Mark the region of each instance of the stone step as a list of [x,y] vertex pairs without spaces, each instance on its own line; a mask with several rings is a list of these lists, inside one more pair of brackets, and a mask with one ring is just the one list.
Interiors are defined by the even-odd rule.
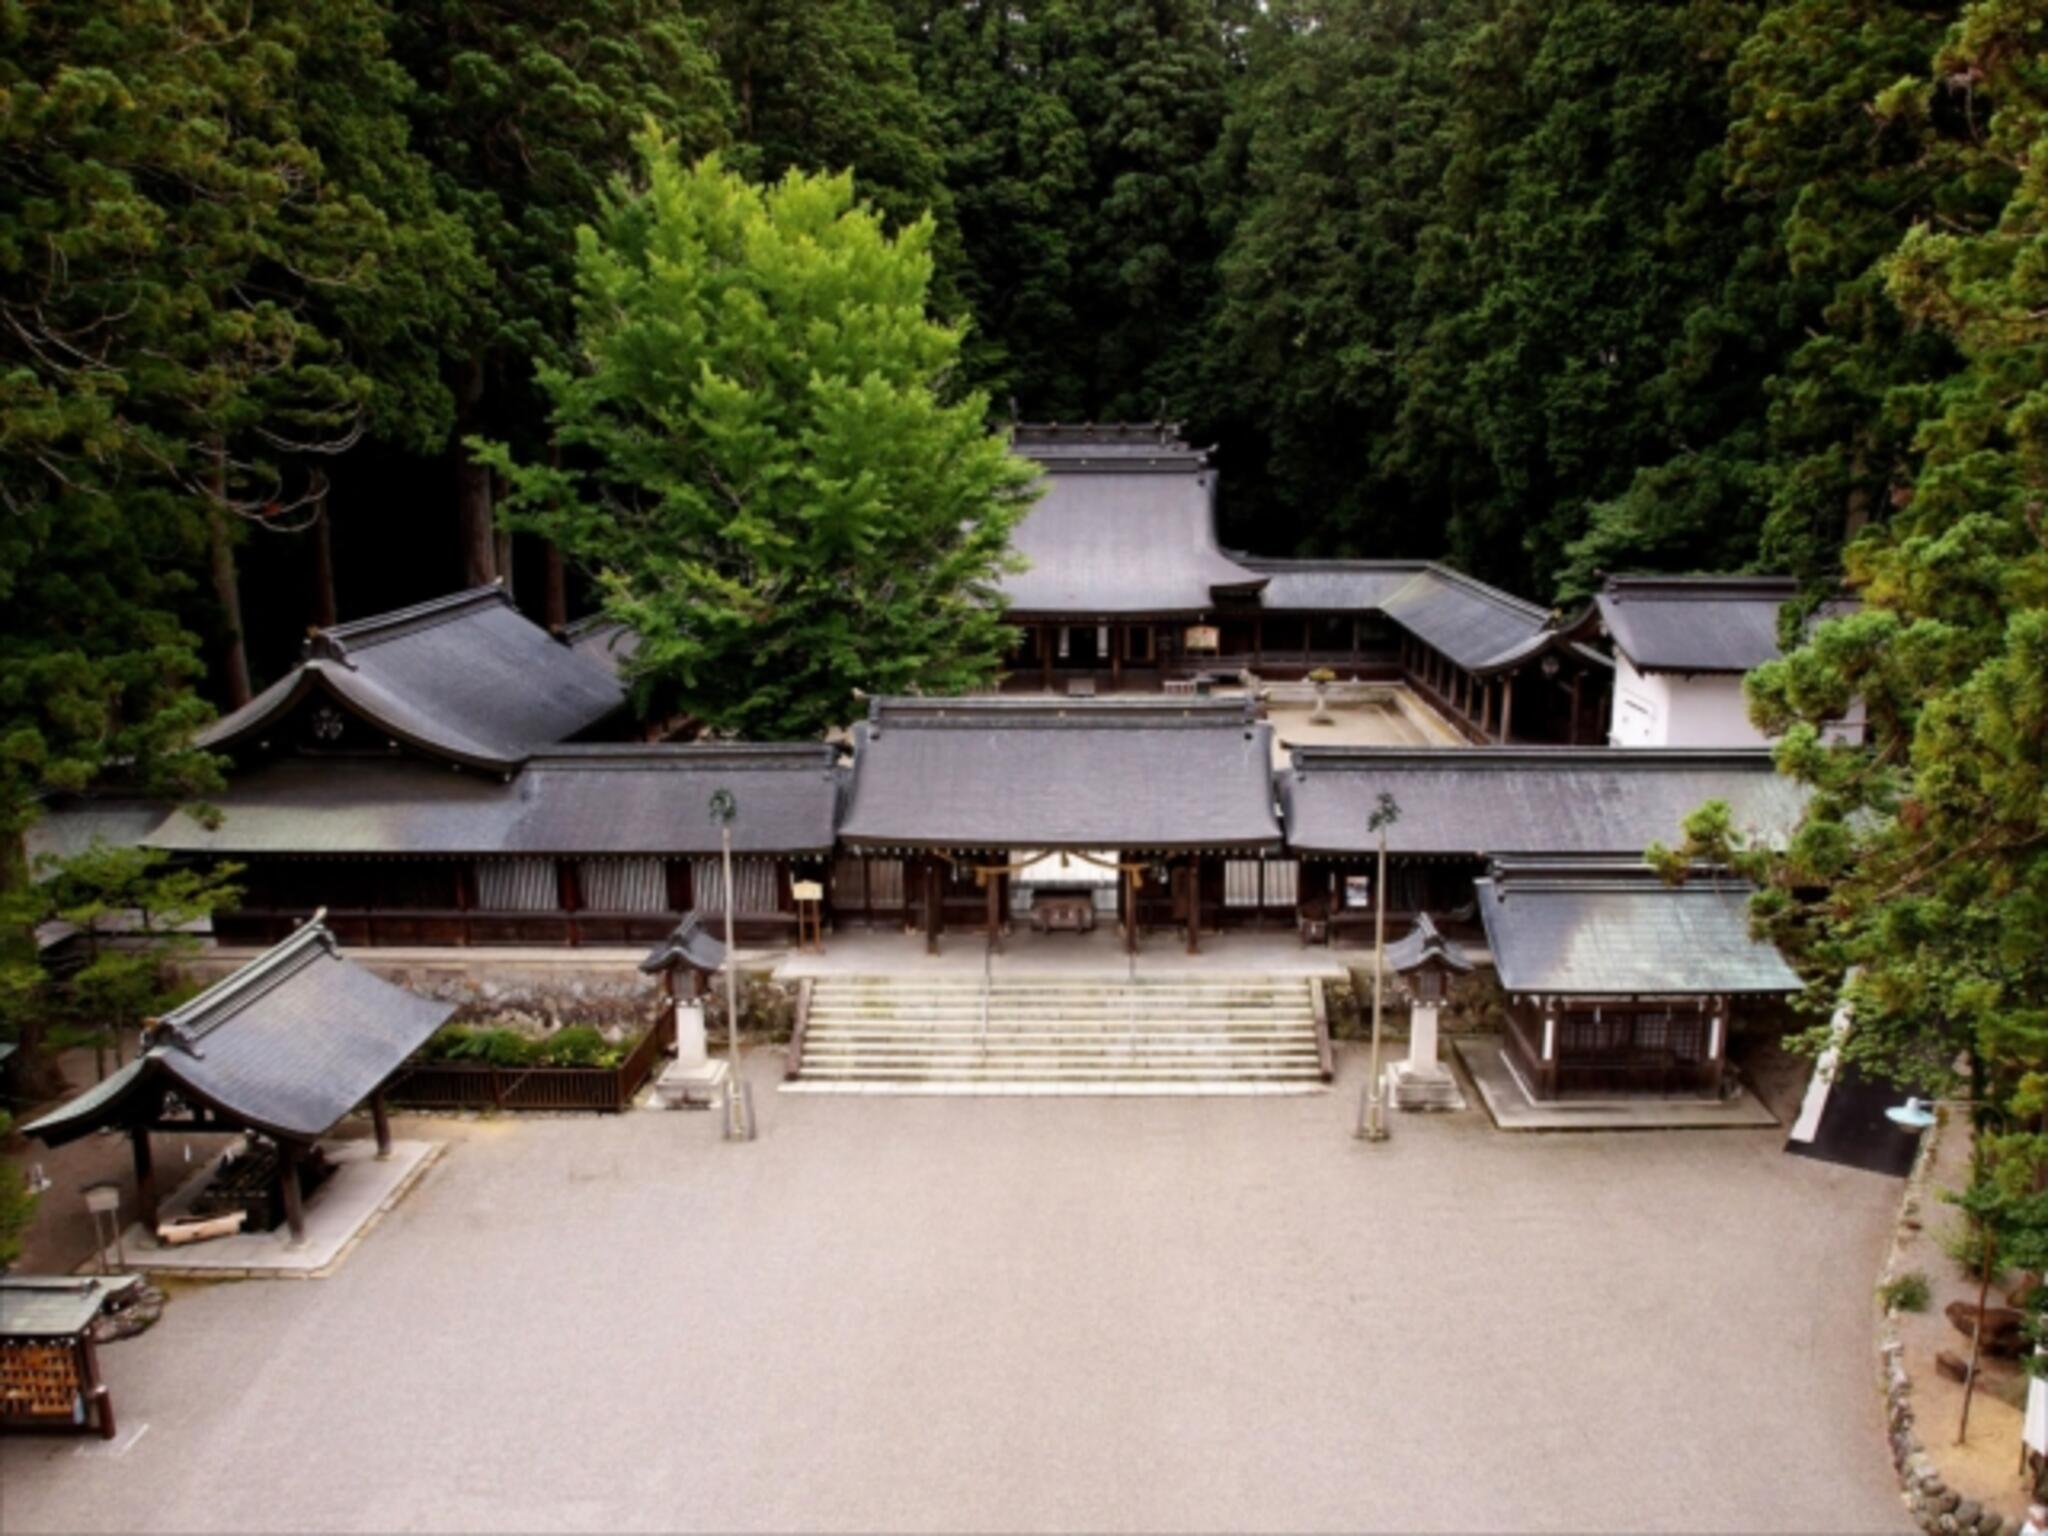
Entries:
[[906,1080],[802,1079],[786,1081],[779,1086],[782,1093],[822,1096],[1046,1098],[1111,1097],[1260,1097],[1301,1096],[1328,1091],[1321,1080],[1215,1080],[1169,1079],[1154,1082],[1122,1078],[1109,1081],[1020,1079],[981,1081],[950,1079],[930,1081]]
[[1252,1044],[1129,1042],[1103,1042],[1095,1045],[991,1042],[985,1047],[971,1040],[938,1045],[865,1042],[806,1044],[805,1068],[822,1061],[981,1059],[997,1056],[1081,1061],[1113,1056],[1140,1059],[1238,1060],[1318,1058],[1317,1044],[1312,1041]]
[[917,1028],[967,1023],[978,1026],[985,1018],[990,1024],[1032,1028],[1055,1028],[1070,1024],[1088,1027],[1152,1027],[1184,1024],[1206,1028],[1259,1027],[1313,1027],[1313,1013],[1306,1008],[1218,1011],[1187,1009],[1146,1010],[1050,1011],[952,1009],[941,1011],[820,1010],[814,1007],[809,1014],[811,1027],[832,1026],[869,1027],[878,1025]]
[[1175,1061],[1113,1065],[1084,1063],[991,1061],[984,1063],[853,1063],[839,1064],[820,1071],[817,1075],[850,1078],[931,1079],[956,1075],[971,1077],[1034,1076],[1050,1079],[1132,1076],[1139,1078],[1263,1076],[1297,1077],[1318,1075],[1314,1062],[1290,1062],[1235,1064],[1186,1063]]

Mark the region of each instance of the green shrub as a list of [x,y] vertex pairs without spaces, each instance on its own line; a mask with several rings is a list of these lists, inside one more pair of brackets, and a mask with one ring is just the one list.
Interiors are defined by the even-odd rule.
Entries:
[[480,1028],[452,1025],[444,1028],[429,1043],[429,1057],[436,1060],[486,1062],[503,1068],[530,1065],[539,1058],[540,1046],[517,1031],[506,1028]]
[[543,1044],[540,1059],[550,1065],[578,1067],[616,1067],[623,1058],[624,1050],[608,1042],[597,1028],[587,1025],[564,1028],[552,1036]]
[[1931,1289],[1926,1275],[1917,1270],[1895,1276],[1878,1288],[1878,1299],[1886,1310],[1917,1313],[1926,1311],[1931,1301]]

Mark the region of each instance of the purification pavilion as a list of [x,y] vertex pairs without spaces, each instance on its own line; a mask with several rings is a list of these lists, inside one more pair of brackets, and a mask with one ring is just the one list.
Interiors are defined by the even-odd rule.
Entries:
[[152,1132],[250,1131],[275,1148],[278,1201],[295,1241],[304,1237],[304,1197],[317,1142],[359,1105],[370,1103],[380,1156],[390,1151],[390,1131],[382,1097],[384,1083],[455,1012],[454,1004],[431,1001],[379,978],[343,957],[335,937],[315,916],[288,938],[146,1028],[141,1053],[93,1088],[22,1129],[54,1148],[106,1127],[122,1129],[132,1141],[141,1223],[150,1232],[158,1226],[159,1196],[150,1139]]

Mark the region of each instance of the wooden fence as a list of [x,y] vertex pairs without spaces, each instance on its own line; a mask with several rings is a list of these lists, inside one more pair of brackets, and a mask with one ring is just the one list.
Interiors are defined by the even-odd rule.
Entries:
[[420,1062],[400,1069],[386,1089],[389,1103],[406,1107],[517,1110],[576,1110],[617,1113],[627,1109],[673,1041],[674,1020],[665,1007],[658,1022],[641,1037],[627,1057],[616,1067],[525,1066],[503,1067],[478,1062]]

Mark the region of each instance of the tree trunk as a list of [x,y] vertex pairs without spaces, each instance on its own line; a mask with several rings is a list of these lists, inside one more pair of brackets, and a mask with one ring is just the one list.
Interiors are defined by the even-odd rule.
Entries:
[[474,460],[462,439],[480,429],[485,374],[480,360],[469,362],[457,390],[457,427],[451,449],[454,456],[457,507],[465,586],[480,586],[494,581],[498,577],[496,532],[493,511],[491,470]]
[[252,692],[243,631],[243,615],[226,493],[225,449],[217,439],[211,445],[214,463],[211,477],[208,516],[211,579],[226,631],[221,662],[231,710],[249,702]]
[[560,634],[566,631],[568,624],[565,563],[560,549],[550,542],[545,547],[545,606],[544,623],[552,633]]
[[334,574],[330,519],[325,495],[322,495],[312,528],[313,560],[313,624],[317,627],[330,627],[338,623],[338,609]]

